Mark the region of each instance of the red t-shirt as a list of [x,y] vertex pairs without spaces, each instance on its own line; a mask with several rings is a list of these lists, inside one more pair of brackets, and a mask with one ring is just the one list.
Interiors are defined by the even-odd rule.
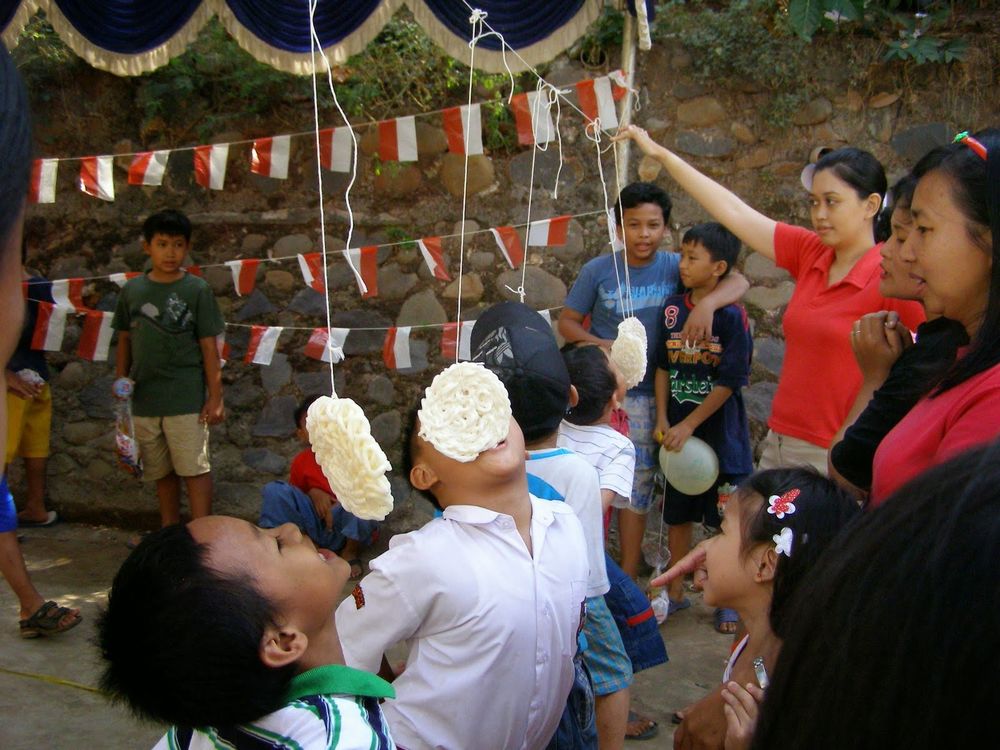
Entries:
[[896,310],[903,323],[912,330],[926,318],[919,303],[885,298],[878,291],[880,262],[879,245],[875,246],[862,257],[842,280],[832,286],[828,285],[829,270],[835,258],[834,249],[823,244],[816,233],[800,227],[778,223],[774,238],[777,265],[789,271],[796,281],[795,289],[783,317],[786,353],[768,424],[774,431],[827,448],[842,425],[860,388],[862,378],[851,347],[850,334],[853,323],[865,314],[881,310]]
[[311,448],[307,447],[294,457],[290,468],[289,483],[307,494],[313,489],[318,489],[330,495],[334,495],[328,481],[322,471]]
[[1000,435],[1000,365],[994,367],[935,397],[924,397],[883,439],[874,456],[870,507],[877,506],[902,485],[923,471],[946,460],[971,447],[991,441]]

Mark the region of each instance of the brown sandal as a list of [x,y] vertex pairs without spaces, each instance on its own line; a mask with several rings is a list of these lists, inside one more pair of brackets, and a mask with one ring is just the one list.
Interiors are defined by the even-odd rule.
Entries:
[[[19,621],[20,637],[28,639],[56,635],[71,629],[80,623],[83,619],[79,612],[60,605],[53,601],[46,601],[31,617]],[[67,616],[73,616],[71,620],[66,621]]]

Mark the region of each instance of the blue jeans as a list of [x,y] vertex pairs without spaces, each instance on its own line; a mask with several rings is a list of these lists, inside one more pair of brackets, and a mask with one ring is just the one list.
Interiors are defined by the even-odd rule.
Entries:
[[649,601],[643,592],[635,583],[610,557],[606,555],[606,565],[610,588],[605,596],[605,600],[619,629],[626,652],[631,660],[634,673],[668,661],[668,655]]
[[264,486],[262,493],[263,497],[259,525],[264,528],[274,528],[285,523],[293,523],[319,547],[339,551],[350,538],[366,545],[372,542],[378,526],[377,522],[360,519],[348,512],[338,503],[332,508],[333,524],[332,529],[328,530],[318,516],[308,495],[284,481],[273,481]]
[[598,750],[594,691],[589,672],[583,660],[582,655],[578,652],[574,659],[574,682],[556,732],[545,750]]

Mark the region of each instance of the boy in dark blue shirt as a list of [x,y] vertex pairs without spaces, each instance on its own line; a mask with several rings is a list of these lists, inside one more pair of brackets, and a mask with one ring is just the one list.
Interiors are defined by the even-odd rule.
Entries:
[[[681,331],[690,312],[706,294],[711,293],[735,264],[740,248],[739,239],[718,223],[711,222],[694,226],[683,238],[679,272],[687,293],[667,298],[659,339],[655,388],[657,422],[655,434],[666,450],[680,451],[692,433],[709,444],[719,458],[719,475],[714,486],[700,496],[685,495],[667,484],[663,514],[668,528],[668,547],[673,561],[681,560],[690,549],[694,522],[703,522],[711,528],[721,525],[719,509],[733,489],[752,471],[752,454],[741,388],[748,384],[752,342],[745,310],[740,305],[727,305],[714,313],[711,339],[695,343],[685,342]],[[683,597],[681,577],[668,588],[671,611],[690,606]],[[721,632],[735,632],[735,613],[716,610],[716,628]]]

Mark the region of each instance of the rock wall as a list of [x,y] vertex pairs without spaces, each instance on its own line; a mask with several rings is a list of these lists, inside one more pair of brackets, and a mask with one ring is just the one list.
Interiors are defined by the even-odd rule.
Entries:
[[[766,126],[758,114],[773,92],[739,81],[705,83],[693,74],[691,56],[680,44],[662,45],[640,59],[636,80],[642,84],[637,122],[771,216],[809,225],[798,173],[816,146],[856,145],[873,151],[897,177],[929,147],[947,141],[956,130],[998,123],[995,66],[976,67],[990,40],[974,39],[968,65],[922,71],[906,78],[893,69],[877,67],[861,76],[829,62],[836,49],[817,47],[814,64],[819,91],[781,130]],[[289,180],[270,180],[248,172],[248,147],[232,148],[225,191],[206,192],[194,184],[190,159],[173,156],[162,188],[128,187],[124,180],[127,158],[116,166],[117,200],[107,205],[74,191],[69,168],[61,171],[58,203],[29,209],[30,266],[52,278],[97,276],[144,267],[138,229],[146,215],[165,206],[184,209],[196,224],[192,261],[201,265],[228,322],[307,328],[326,325],[323,296],[304,286],[295,260],[260,264],[255,292],[242,298],[235,294],[229,269],[215,265],[234,258],[272,258],[317,251],[320,239],[315,159],[305,138],[294,143]],[[527,302],[537,308],[557,308],[584,261],[608,249],[595,145],[584,137],[579,116],[563,107],[561,167],[557,143],[542,152],[471,158],[462,297],[463,320],[497,300],[513,298],[521,276],[506,266],[487,228],[524,222],[530,197],[532,219],[575,213],[565,247],[530,249],[526,279]],[[337,255],[329,267],[332,326],[353,328],[345,347],[346,360],[336,367],[336,391],[364,405],[375,436],[397,466],[403,425],[422,388],[445,362],[440,352],[441,328],[413,329],[413,368],[388,372],[381,358],[384,330],[388,325],[438,325],[455,318],[459,285],[433,279],[412,242],[378,249],[378,297],[361,300],[349,269]],[[330,392],[328,367],[302,355],[308,330],[286,330],[270,367],[240,362],[249,329],[231,326],[226,333],[234,355],[224,369],[227,420],[211,434],[218,511],[255,518],[262,484],[286,476],[290,458],[299,450],[291,412],[304,395]],[[128,524],[155,524],[155,494],[115,469],[110,394],[113,364],[84,362],[73,355],[80,328],[71,323],[62,353],[51,354],[55,411],[48,485],[52,504],[70,518]],[[370,132],[362,138],[360,174],[351,199],[356,224],[353,247],[459,232],[464,161],[450,153],[437,121],[418,121],[420,161],[411,165],[379,164],[372,156],[378,145]],[[753,377],[745,396],[756,441],[761,437],[785,353],[779,322],[794,286],[785,273],[757,254],[747,253],[741,267],[754,286],[745,299],[756,326]],[[89,132],[70,119],[58,125],[50,97],[38,101],[41,138],[59,144],[61,155],[96,153]],[[655,163],[633,157],[631,176],[662,183],[676,198],[667,248],[677,245],[685,228],[706,218],[696,203],[676,192]],[[343,249],[347,232],[344,176],[324,171],[324,206],[328,249]],[[398,507],[390,518],[395,529],[410,528],[429,515],[429,505],[411,498],[405,480],[393,478]],[[106,281],[91,281],[85,290],[89,305],[113,310],[117,289]],[[551,65],[548,80],[566,86],[592,73],[565,59]],[[291,130],[279,112],[268,132],[219,133],[217,143]],[[457,279],[459,242],[453,238],[443,240],[448,270]],[[158,146],[136,137],[113,145],[117,153]],[[120,106],[122,81],[107,80],[109,107]],[[967,100],[955,98],[955,80],[974,86]],[[613,161],[604,157],[609,194],[614,197]],[[16,464],[12,473],[16,491],[21,476]]]

